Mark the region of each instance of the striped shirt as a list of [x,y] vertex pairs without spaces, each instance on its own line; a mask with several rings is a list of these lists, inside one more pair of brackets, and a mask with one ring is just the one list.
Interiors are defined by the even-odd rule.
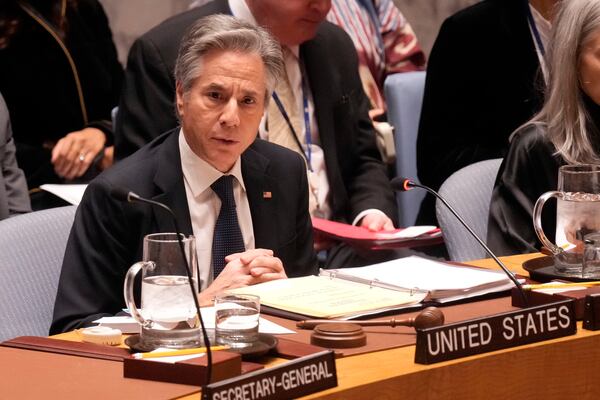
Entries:
[[[364,88],[371,102],[373,108],[385,109],[385,102],[383,96],[383,84],[386,77],[391,73],[425,70],[425,56],[410,25],[405,18],[391,0],[332,0],[332,7],[326,18],[331,22],[341,27],[349,34],[357,50],[359,61],[359,71]],[[364,1],[372,1],[372,12],[365,6]]]

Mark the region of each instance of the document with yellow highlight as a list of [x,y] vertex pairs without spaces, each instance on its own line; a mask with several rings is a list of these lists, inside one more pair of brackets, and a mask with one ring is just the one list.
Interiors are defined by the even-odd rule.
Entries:
[[229,292],[259,295],[262,305],[275,309],[314,318],[338,318],[347,319],[418,306],[421,302],[446,303],[508,290],[514,286],[511,280],[501,271],[458,265],[413,256],[363,267],[321,270],[320,275],[278,280],[236,289]]
[[259,296],[261,304],[273,308],[315,318],[350,318],[398,309],[413,305],[418,305],[427,295],[427,291],[401,290],[393,290],[331,277],[317,276],[306,276],[272,281],[227,291],[238,294],[251,294]]

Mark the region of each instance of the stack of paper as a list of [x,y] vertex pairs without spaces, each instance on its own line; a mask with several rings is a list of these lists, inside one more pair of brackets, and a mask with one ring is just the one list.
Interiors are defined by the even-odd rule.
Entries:
[[510,279],[502,272],[471,267],[458,266],[414,256],[364,267],[333,270],[322,270],[319,276],[312,276],[274,281],[232,290],[231,292],[258,295],[261,299],[261,304],[280,310],[309,317],[326,318],[352,318],[415,306],[424,301],[433,301],[441,303],[508,290],[513,285]]

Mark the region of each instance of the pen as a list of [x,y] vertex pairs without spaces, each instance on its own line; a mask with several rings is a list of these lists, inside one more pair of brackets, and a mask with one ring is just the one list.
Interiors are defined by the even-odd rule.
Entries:
[[546,284],[534,284],[522,285],[523,290],[547,289],[557,289],[580,286],[581,287],[591,287],[600,285],[600,281],[590,281],[588,282],[571,283],[567,283],[561,284],[562,283]]
[[[137,359],[143,359],[164,357],[188,355],[206,353],[206,347],[201,347],[199,348],[194,348],[175,350],[159,352],[136,353],[132,356]],[[210,346],[211,351],[215,351],[229,349],[229,346]]]

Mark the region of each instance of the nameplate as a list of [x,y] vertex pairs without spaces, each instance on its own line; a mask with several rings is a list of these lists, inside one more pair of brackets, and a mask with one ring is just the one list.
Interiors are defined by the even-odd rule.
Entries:
[[274,367],[254,372],[225,380],[208,385],[202,389],[202,399],[207,400],[248,400],[285,399],[296,398],[337,386],[337,378],[334,352],[329,350],[296,359]]
[[565,300],[557,302],[494,315],[417,331],[415,362],[421,364],[430,364],[517,346],[575,334],[577,330],[575,314],[574,300]]

